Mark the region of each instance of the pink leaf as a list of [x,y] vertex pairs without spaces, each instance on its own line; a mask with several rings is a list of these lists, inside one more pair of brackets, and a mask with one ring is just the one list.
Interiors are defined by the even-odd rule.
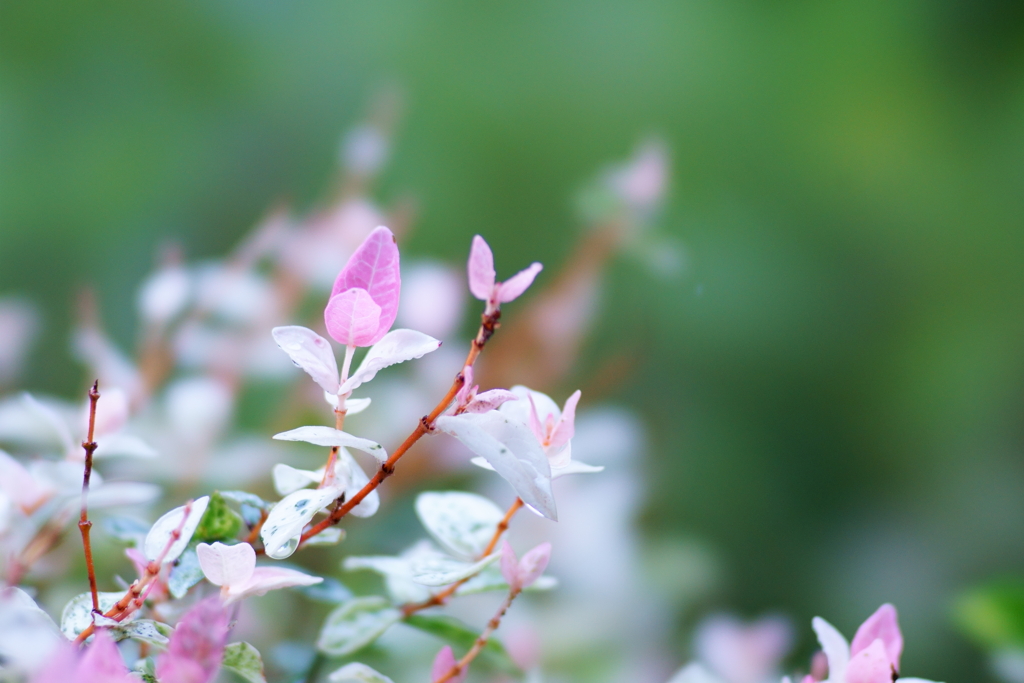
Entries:
[[374,334],[367,342],[357,345],[366,346],[375,343],[386,334],[394,322],[398,309],[401,287],[399,253],[394,235],[388,228],[381,226],[371,232],[353,254],[336,279],[331,294],[331,300],[339,294],[354,288],[366,290],[373,302],[380,308],[378,324]]
[[208,683],[213,680],[219,670],[228,633],[228,616],[218,597],[212,597],[199,602],[185,613],[175,628],[167,650],[158,657],[156,669],[157,678],[163,683]]
[[255,569],[256,557],[255,551],[249,543],[241,543],[231,546],[217,542],[213,544],[200,543],[196,550],[201,569],[208,580],[215,585],[231,587],[241,585],[250,579]]
[[548,435],[546,430],[540,419],[532,393],[527,396],[530,404],[529,421],[529,427],[540,443],[546,448],[546,443]]
[[893,683],[893,668],[886,650],[886,647],[881,639],[876,639],[866,648],[861,650],[856,654],[852,656],[847,668],[846,677],[846,683]]
[[128,683],[134,680],[130,675],[114,641],[105,631],[100,630],[78,664],[76,675],[72,680],[94,683]]
[[577,389],[566,401],[561,416],[550,438],[549,448],[556,450],[567,444],[574,434],[574,420],[576,407],[581,396],[581,391]]
[[551,549],[551,544],[546,542],[539,545],[526,553],[520,560],[518,564],[518,581],[521,588],[528,587],[539,578],[547,566],[550,559]]
[[[436,657],[433,663],[431,674],[431,681],[437,681],[450,671],[457,663],[451,647],[446,645],[441,650]],[[451,683],[463,683],[468,675],[468,666],[461,670],[458,674],[447,680]]]
[[465,365],[462,372],[463,378],[463,384],[456,395],[456,405],[460,406],[464,406],[468,404],[475,392],[476,387],[473,386],[473,370],[471,365]]
[[498,302],[503,303],[510,302],[522,295],[530,286],[538,273],[542,270],[543,266],[539,262],[535,262],[527,268],[521,271],[498,286],[497,297]]
[[896,608],[892,605],[886,602],[859,627],[851,643],[851,656],[855,656],[861,651],[871,646],[876,639],[880,639],[884,646],[888,659],[894,670],[898,672],[903,645],[903,638],[898,624]]
[[467,267],[470,292],[479,300],[488,301],[491,297],[495,287],[496,273],[494,267],[492,251],[484,239],[477,234],[473,239]]
[[500,560],[500,565],[502,576],[512,589],[517,589],[521,588],[519,577],[519,561],[514,551],[507,540],[503,540],[502,553]]
[[464,412],[475,413],[482,413],[497,409],[506,402],[511,401],[518,400],[518,397],[510,391],[503,389],[493,389],[477,394],[475,397],[467,406]]
[[78,648],[67,640],[57,645],[47,658],[46,664],[38,671],[32,679],[32,683],[66,683],[75,679],[78,662]]
[[352,288],[331,297],[324,312],[326,327],[331,337],[341,344],[348,346],[369,346],[379,340],[377,333],[382,315],[382,310],[365,289]]
[[232,584],[228,592],[230,602],[252,595],[260,596],[271,590],[279,589],[296,586],[307,586],[321,583],[324,579],[291,569],[272,567],[260,567],[255,569],[247,580],[239,584]]

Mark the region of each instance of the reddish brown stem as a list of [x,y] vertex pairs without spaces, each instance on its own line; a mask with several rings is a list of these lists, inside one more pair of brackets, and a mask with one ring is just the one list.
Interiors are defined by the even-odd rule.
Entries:
[[[414,430],[381,466],[379,470],[362,489],[335,509],[325,519],[314,525],[301,536],[299,547],[326,529],[336,524],[395,471],[395,463],[424,435],[433,431],[435,421],[450,405],[466,381],[461,370],[446,394],[430,413],[422,418]],[[481,315],[481,325],[468,353],[464,366],[472,366],[487,342],[499,326],[500,310]]]
[[[423,602],[406,604],[402,608],[403,615],[407,617],[421,610],[436,606],[443,606],[448,600],[461,586],[474,577],[470,576],[450,585]],[[518,496],[497,526],[495,531],[488,544],[478,559],[486,557],[494,551],[501,537],[507,529],[512,518],[524,504]]]
[[445,683],[464,671],[479,654],[486,645],[490,637],[499,626],[502,619],[514,600],[522,590],[513,587],[497,612],[488,623],[484,631],[478,637],[469,651],[455,665],[439,678],[434,679],[433,683]]
[[[339,448],[336,446],[330,449],[329,456],[325,468],[323,477],[319,488],[322,488],[334,481],[334,474]],[[343,428],[347,410],[341,410],[335,409],[335,429],[341,431]]]
[[96,380],[88,394],[90,402],[87,438],[81,443],[85,453],[85,459],[82,492],[81,497],[81,511],[78,526],[81,533],[94,613],[99,611],[98,592],[90,539],[90,533],[92,524],[88,517],[87,499],[92,468],[92,461],[97,445],[94,439],[95,433],[96,410],[100,395],[98,389],[98,380]]

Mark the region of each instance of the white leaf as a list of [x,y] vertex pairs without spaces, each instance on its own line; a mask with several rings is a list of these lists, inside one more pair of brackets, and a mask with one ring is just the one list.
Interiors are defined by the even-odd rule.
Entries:
[[483,569],[499,559],[501,553],[493,553],[475,563],[462,562],[449,557],[441,556],[434,558],[423,558],[412,562],[412,580],[419,584],[433,587],[446,586],[479,573]]
[[278,494],[284,496],[306,487],[313,483],[320,483],[323,478],[323,472],[304,470],[294,468],[285,464],[278,463],[273,466],[272,473],[274,487]]
[[443,547],[457,557],[472,561],[478,559],[488,545],[505,514],[489,500],[476,494],[461,492],[424,492],[417,497],[415,507],[418,517],[431,536]]
[[472,451],[486,460],[498,474],[508,481],[523,501],[549,519],[558,520],[551,486],[551,468],[539,442],[527,426],[497,410],[486,413],[439,417],[436,422],[436,428],[457,438]]
[[[348,398],[345,403],[346,409],[346,415],[350,416],[358,414],[365,411],[371,404],[371,398]],[[332,408],[337,409],[339,406],[339,399],[338,395],[324,392],[324,399]]]
[[164,563],[171,562],[179,557],[191,539],[209,503],[209,496],[204,496],[193,501],[187,519],[185,519],[185,506],[178,507],[164,514],[151,528],[144,543],[144,552],[147,559],[151,561],[157,560],[171,541],[172,534],[181,526],[180,536],[170,546],[163,558]]
[[320,489],[303,489],[288,495],[272,508],[261,530],[261,535],[267,555],[273,559],[283,559],[293,553],[304,528],[320,510],[329,505],[341,495],[342,491],[334,487]]
[[423,333],[407,329],[397,329],[389,332],[378,342],[371,347],[357,369],[352,374],[341,386],[337,393],[342,394],[349,393],[364,383],[370,381],[382,369],[395,364],[418,358],[440,347],[441,342]]
[[336,359],[330,342],[308,328],[297,326],[283,326],[272,329],[272,336],[279,347],[287,353],[293,362],[307,373],[328,393],[337,394],[340,380]]
[[[70,640],[74,640],[80,633],[93,624],[92,605],[91,593],[87,592],[78,595],[70,600],[63,609],[61,620],[61,632]],[[98,592],[98,603],[101,612],[107,612],[124,596],[124,592]]]
[[596,473],[605,470],[604,466],[594,466],[575,460],[570,460],[566,466],[556,468],[552,468],[552,479],[554,479],[571,474],[584,473]]
[[118,432],[110,434],[97,438],[98,445],[93,457],[122,457],[153,458],[157,456],[157,451],[140,438],[132,435]]
[[[94,489],[90,489],[88,500],[89,508],[98,508],[128,505],[135,505],[148,503],[158,499],[162,492],[159,486],[151,484],[138,482],[111,482],[102,484]],[[72,501],[74,505],[79,501]]]
[[4,671],[11,669],[35,670],[44,664],[54,648],[63,644],[64,638],[57,626],[46,612],[39,608],[33,599],[21,589],[16,587],[8,587],[0,590],[0,655],[4,662]]
[[377,442],[352,435],[346,432],[325,426],[306,426],[277,434],[272,437],[277,440],[308,442],[315,445],[329,447],[350,447],[366,452],[382,462],[387,460],[386,450]]
[[[346,499],[351,499],[365,486],[369,483],[369,478],[348,451],[340,447],[338,455],[336,481],[340,484],[347,481],[347,485],[345,489]],[[379,508],[380,500],[378,492],[375,488],[357,505],[351,510],[350,514],[364,518],[373,516]]]
[[331,683],[393,683],[392,679],[380,673],[368,666],[360,663],[350,663],[329,675],[328,680]]
[[812,626],[817,635],[820,644],[827,658],[829,675],[827,682],[832,683],[844,683],[846,679],[846,672],[850,656],[850,647],[846,640],[830,623],[819,617],[813,617]]
[[338,657],[349,655],[374,641],[392,625],[400,621],[402,614],[385,599],[377,596],[353,599],[340,605],[330,613],[324,623],[318,638],[317,647],[326,654]]

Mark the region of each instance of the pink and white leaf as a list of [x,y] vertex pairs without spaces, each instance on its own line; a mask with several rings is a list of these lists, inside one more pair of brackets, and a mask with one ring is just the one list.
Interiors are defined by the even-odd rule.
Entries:
[[226,603],[230,603],[251,595],[260,596],[270,591],[289,587],[314,585],[323,582],[322,578],[303,573],[292,569],[272,567],[257,567],[246,580],[238,584],[232,584],[228,586]]
[[521,271],[512,277],[498,285],[496,295],[497,302],[506,303],[513,301],[525,292],[530,286],[539,272],[544,268],[540,262],[535,262],[527,268]]
[[881,639],[876,639],[866,648],[851,656],[846,675],[846,683],[891,683],[893,679],[893,668],[888,656],[885,645]]
[[547,566],[550,559],[551,549],[551,543],[544,542],[529,551],[519,560],[518,567],[518,578],[519,586],[524,589],[530,586],[540,577]]
[[312,330],[299,326],[274,327],[271,334],[278,346],[290,357],[294,364],[310,375],[318,385],[331,394],[337,394],[340,383],[336,358],[331,343]]
[[388,228],[381,226],[371,232],[353,254],[336,279],[331,294],[332,298],[342,292],[355,288],[364,289],[380,309],[377,326],[368,343],[358,345],[363,346],[375,343],[385,335],[394,322],[398,309],[401,286],[399,252],[394,235]]
[[855,657],[860,652],[872,646],[875,640],[881,640],[889,660],[894,670],[898,672],[904,643],[898,623],[897,611],[892,604],[886,603],[873,613],[858,629],[851,643],[851,657]]
[[510,391],[503,389],[493,389],[477,394],[474,398],[465,408],[463,412],[472,413],[482,413],[497,409],[506,402],[518,400],[518,397]]
[[[458,665],[451,647],[446,645],[441,650],[436,657],[433,663],[431,671],[431,681],[436,682],[442,678],[453,668]],[[452,683],[464,683],[468,675],[468,666],[461,670],[458,674],[448,679]]]
[[214,679],[219,671],[229,630],[228,615],[218,597],[212,597],[201,601],[186,612],[178,623],[171,637],[167,650],[157,658],[156,673],[158,679],[167,683],[208,683]]
[[469,288],[474,297],[480,300],[489,301],[494,293],[496,278],[496,273],[494,267],[493,254],[487,242],[481,236],[477,235],[473,238],[467,266]]
[[382,462],[387,460],[387,452],[380,444],[371,440],[355,436],[346,432],[325,426],[306,426],[273,435],[274,440],[299,441],[327,447],[343,447],[354,448],[368,453]]
[[[209,496],[204,496],[193,501],[190,506],[179,506],[166,513],[155,522],[148,533],[143,545],[144,554],[148,560],[154,561],[161,557],[163,563],[171,562],[178,558],[185,549],[199,524],[209,502]],[[173,534],[180,529],[180,536],[174,541]],[[186,507],[188,507],[188,515],[186,519]],[[165,555],[163,552],[169,547]]]
[[441,346],[441,342],[423,333],[406,329],[398,329],[388,333],[370,348],[358,367],[339,389],[339,394],[347,394],[363,384],[373,379],[380,370],[392,365],[419,358],[426,354],[436,350]]
[[242,543],[230,546],[217,542],[212,544],[200,543],[196,549],[200,566],[206,578],[214,585],[225,587],[231,587],[244,584],[254,573],[256,561],[256,552],[249,543]]
[[500,563],[501,574],[512,590],[521,590],[519,575],[519,561],[513,549],[507,540],[503,540]]
[[102,628],[96,635],[80,660],[78,664],[76,673],[72,680],[93,683],[129,683],[136,680],[130,674],[114,641]]
[[343,345],[358,347],[371,345],[378,339],[377,334],[381,316],[381,308],[365,289],[353,288],[332,296],[325,309],[324,314],[327,331],[334,340]]

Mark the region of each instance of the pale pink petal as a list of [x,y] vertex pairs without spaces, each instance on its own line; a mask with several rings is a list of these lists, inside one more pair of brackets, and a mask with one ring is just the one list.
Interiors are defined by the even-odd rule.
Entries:
[[574,434],[574,423],[576,407],[581,396],[581,391],[577,389],[566,401],[562,413],[551,436],[549,447],[556,450],[567,444]]
[[546,542],[539,545],[526,553],[520,560],[518,564],[518,581],[521,588],[529,587],[533,583],[539,578],[547,566],[550,559],[551,549],[551,544]]
[[234,587],[246,583],[254,573],[256,559],[256,552],[249,543],[242,543],[230,546],[217,542],[213,544],[200,543],[196,550],[201,569],[208,580],[215,585],[220,586]]
[[851,643],[851,656],[855,656],[861,651],[871,646],[876,639],[881,639],[890,662],[898,673],[903,644],[903,638],[898,623],[896,607],[886,602],[859,627]]
[[228,633],[228,615],[218,597],[212,597],[199,602],[185,613],[175,628],[166,651],[159,656],[156,666],[156,677],[164,683],[208,683],[214,679],[219,670]]
[[113,683],[122,681],[126,683],[133,680],[130,676],[127,668],[114,641],[102,628],[93,639],[92,643],[86,650],[78,665],[77,672],[74,680],[93,683]]
[[876,639],[870,645],[851,657],[847,670],[846,683],[893,683],[893,669],[885,645],[881,639]]
[[519,580],[519,561],[514,551],[507,540],[503,540],[502,551],[500,562],[501,573],[507,583],[513,588],[521,588]]
[[456,405],[461,406],[467,405],[471,399],[476,389],[473,385],[473,371],[472,366],[468,365],[463,368],[462,374],[464,383],[456,395]]
[[326,327],[331,337],[341,344],[348,346],[369,346],[379,340],[377,333],[382,315],[381,308],[371,297],[365,289],[352,288],[331,297],[324,312]]
[[48,662],[31,678],[32,683],[66,683],[74,681],[78,664],[78,648],[73,643],[66,641],[57,645],[47,658]]
[[125,550],[125,554],[131,561],[139,577],[142,577],[146,573],[149,561],[142,552],[142,551],[134,547],[130,547]]
[[[451,647],[446,645],[441,650],[436,657],[433,663],[431,674],[431,681],[436,681],[440,679],[457,664]],[[450,683],[463,683],[468,675],[468,666],[455,676],[449,679]]]
[[336,279],[331,294],[332,299],[339,294],[354,288],[366,290],[373,302],[380,308],[378,324],[374,334],[367,342],[358,345],[364,346],[376,343],[391,327],[397,314],[401,289],[399,254],[395,237],[388,228],[381,226],[370,233],[353,254]]
[[464,412],[475,413],[482,413],[497,409],[506,402],[518,400],[518,397],[510,391],[503,389],[493,389],[477,394],[475,397],[467,406]]
[[542,270],[543,266],[539,262],[535,262],[528,267],[502,283],[498,285],[497,298],[498,302],[503,303],[510,302],[522,295],[530,286],[538,273]]
[[489,246],[481,236],[476,235],[473,239],[467,267],[469,286],[471,292],[476,299],[486,301],[490,299],[494,289],[496,277],[493,260],[493,255]]
[[540,419],[532,394],[528,394],[530,406],[529,419],[529,427],[540,443],[544,445],[548,435]]
[[39,483],[22,464],[0,449],[0,490],[4,493],[26,514],[30,513],[55,493],[52,488]]
[[291,359],[294,364],[310,375],[319,386],[329,393],[337,393],[339,386],[339,375],[336,358],[329,342],[312,330],[299,326],[274,327],[271,333],[276,343]]
[[252,595],[261,596],[272,590],[298,586],[307,586],[321,583],[324,579],[291,569],[271,567],[259,567],[254,570],[248,580],[240,584],[232,584],[228,593],[230,602]]

